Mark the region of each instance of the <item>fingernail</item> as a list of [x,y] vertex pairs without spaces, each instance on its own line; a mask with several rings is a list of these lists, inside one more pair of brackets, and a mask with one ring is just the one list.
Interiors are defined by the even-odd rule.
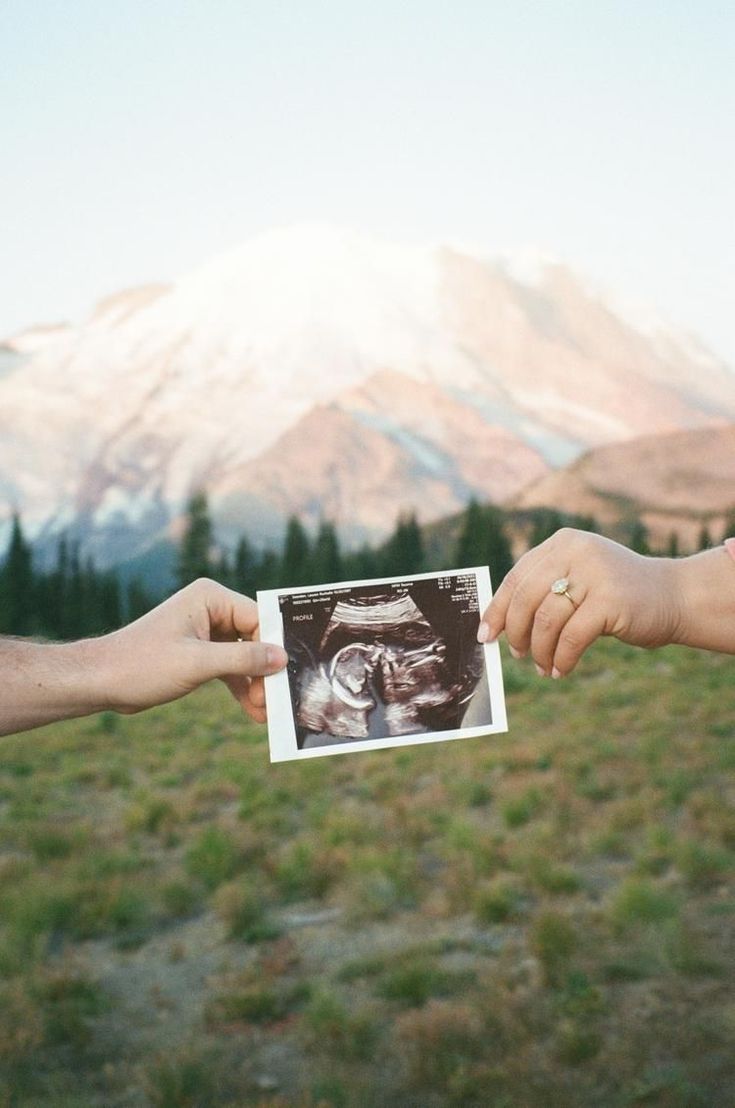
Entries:
[[552,670],[552,671],[551,675],[553,679],[557,679],[561,678],[562,675],[560,671],[555,667]]
[[488,641],[490,634],[490,629],[488,624],[484,621],[479,624],[477,635],[477,639],[479,643],[484,643]]
[[521,659],[523,656],[521,652],[517,650],[513,646],[509,644],[509,650],[513,658],[517,660]]
[[535,665],[536,672],[539,677],[546,677],[546,671],[538,664]]

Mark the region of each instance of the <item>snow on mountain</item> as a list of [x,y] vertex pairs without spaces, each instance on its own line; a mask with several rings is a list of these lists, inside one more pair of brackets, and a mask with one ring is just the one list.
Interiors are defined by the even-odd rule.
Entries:
[[493,262],[450,248],[401,246],[329,227],[308,226],[266,232],[168,285],[145,286],[106,298],[83,324],[61,330],[24,357],[22,369],[0,378],[0,484],[8,511],[18,506],[31,533],[43,539],[72,524],[104,563],[137,552],[167,532],[193,486],[206,486],[229,534],[248,527],[255,536],[277,534],[287,513],[298,510],[313,521],[326,509],[352,538],[384,534],[400,509],[415,508],[428,520],[476,495],[502,499],[587,447],[652,431],[667,431],[735,418],[735,379],[726,368],[668,335],[665,342],[636,329],[551,258]]

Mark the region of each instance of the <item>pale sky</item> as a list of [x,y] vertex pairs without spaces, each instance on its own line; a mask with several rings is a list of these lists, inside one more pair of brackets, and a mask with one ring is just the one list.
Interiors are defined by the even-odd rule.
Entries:
[[126,286],[171,277],[267,227],[306,221],[329,222],[405,241],[463,243],[487,254],[529,244],[558,257],[620,294],[651,306],[676,325],[693,331],[735,367],[735,5],[729,0],[377,0],[125,0],[115,4],[89,0],[0,0],[0,337],[34,322],[83,318],[97,298]]

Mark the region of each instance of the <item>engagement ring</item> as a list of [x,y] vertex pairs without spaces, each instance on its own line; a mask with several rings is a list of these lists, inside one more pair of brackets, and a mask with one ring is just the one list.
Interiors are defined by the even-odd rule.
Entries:
[[556,595],[565,596],[572,604],[576,608],[577,604],[569,592],[569,587],[570,581],[566,578],[560,578],[551,584],[550,591]]

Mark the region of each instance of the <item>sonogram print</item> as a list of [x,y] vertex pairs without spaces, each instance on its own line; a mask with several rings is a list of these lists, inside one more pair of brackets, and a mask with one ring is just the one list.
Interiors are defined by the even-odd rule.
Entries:
[[298,748],[458,729],[484,671],[482,649],[475,640],[479,615],[475,575],[467,574],[387,584],[344,587],[282,596],[279,602],[283,619],[285,647],[289,655],[289,684]]

